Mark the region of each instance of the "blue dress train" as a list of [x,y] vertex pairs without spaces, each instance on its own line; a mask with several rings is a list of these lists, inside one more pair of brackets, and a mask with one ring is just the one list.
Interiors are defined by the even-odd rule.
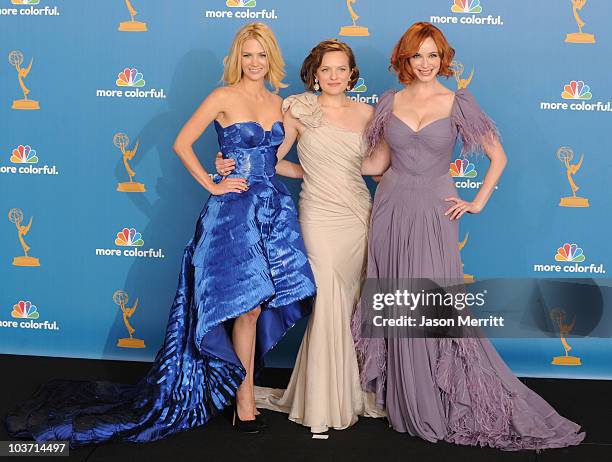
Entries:
[[232,346],[231,330],[234,319],[259,305],[263,308],[257,324],[256,364],[261,364],[261,359],[298,320],[310,313],[310,298],[315,292],[314,278],[308,262],[297,219],[297,212],[288,190],[275,176],[276,152],[284,137],[282,122],[276,122],[268,132],[255,122],[243,122],[224,127],[214,122],[223,156],[237,161],[232,176],[247,178],[249,191],[209,197],[199,218],[194,236],[185,249],[179,276],[179,284],[169,317],[164,342],[148,374],[137,385],[57,380],[44,384],[32,398],[7,417],[6,426],[11,437],[33,438],[38,441],[68,440],[72,447],[112,440],[139,442],[153,441],[174,433],[202,425],[230,403],[246,373]]

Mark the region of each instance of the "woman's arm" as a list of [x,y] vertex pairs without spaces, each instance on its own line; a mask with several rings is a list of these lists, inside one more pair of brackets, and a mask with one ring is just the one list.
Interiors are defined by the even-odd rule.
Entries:
[[284,160],[280,160],[276,166],[276,173],[279,175],[284,176],[289,178],[302,179],[304,173],[303,169],[300,164],[288,161],[283,159]]
[[481,186],[473,202],[482,209],[483,209],[493,192],[498,182],[507,163],[507,158],[499,139],[496,137],[485,137],[482,142],[483,147],[487,156],[490,160],[490,164]]
[[293,178],[303,178],[303,170],[300,164],[284,160],[285,155],[289,152],[299,135],[299,122],[291,115],[289,110],[284,113],[283,122],[285,133],[285,137],[283,142],[279,147],[277,151],[277,156],[278,162],[276,168],[276,173],[282,176]]
[[224,178],[220,183],[215,184],[202,165],[199,161],[193,149],[193,145],[212,121],[221,113],[228,103],[228,98],[227,89],[223,88],[219,88],[212,92],[199,107],[183,127],[179,133],[174,143],[173,148],[176,153],[194,179],[208,191],[212,194],[223,194],[229,192],[241,192],[248,189],[245,179],[239,178]]
[[384,139],[381,139],[374,151],[368,156],[364,156],[362,162],[361,171],[362,175],[371,175],[376,176],[384,174],[389,167],[391,162],[390,149],[388,145]]
[[450,197],[445,200],[456,203],[446,211],[445,215],[450,215],[450,219],[458,219],[465,213],[479,213],[484,208],[495,188],[507,163],[507,158],[503,148],[497,136],[489,134],[484,136],[481,141],[482,147],[490,161],[490,164],[482,184],[473,201],[471,202],[464,201],[456,197]]

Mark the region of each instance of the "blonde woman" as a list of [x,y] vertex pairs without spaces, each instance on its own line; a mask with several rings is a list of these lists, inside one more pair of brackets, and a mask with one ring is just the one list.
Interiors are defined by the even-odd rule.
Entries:
[[[224,86],[212,92],[183,127],[173,148],[190,173],[211,195],[199,217],[194,236],[185,249],[176,296],[171,309],[164,342],[149,373],[135,386],[93,382],[52,382],[42,387],[33,398],[7,418],[7,428],[13,437],[29,437],[39,440],[69,440],[73,447],[112,439],[136,442],[152,441],[173,433],[202,425],[235,398],[234,426],[238,431],[256,433],[263,425],[257,420],[252,381],[254,365],[298,320],[309,313],[308,305],[299,303],[314,295],[315,286],[297,221],[297,212],[288,191],[275,177],[276,151],[284,139],[280,97],[266,89],[266,80],[276,92],[282,85],[284,63],[272,31],[262,23],[245,25],[237,34],[225,63]],[[191,147],[212,122],[216,127],[221,151],[236,162],[235,173],[215,182],[208,176]]]

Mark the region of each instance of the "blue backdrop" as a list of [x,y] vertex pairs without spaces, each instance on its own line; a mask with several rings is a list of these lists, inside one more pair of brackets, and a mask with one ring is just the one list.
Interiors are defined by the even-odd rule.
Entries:
[[[134,22],[125,1],[0,0],[0,34],[4,64],[0,63],[0,211],[0,279],[0,349],[1,353],[150,361],[160,345],[177,280],[180,258],[207,194],[186,171],[170,147],[180,128],[208,93],[221,83],[222,61],[238,28],[245,23],[261,19],[274,29],[288,66],[284,96],[304,91],[298,75],[304,56],[320,40],[339,36],[341,26],[353,25],[345,0],[146,0],[133,0]],[[578,275],[604,283],[611,256],[609,238],[611,201],[608,184],[612,163],[606,136],[612,117],[610,74],[612,3],[601,0],[590,0],[574,15],[571,1],[510,2],[505,0],[432,0],[396,1],[357,0],[352,6],[369,36],[340,36],[351,45],[357,57],[363,80],[351,95],[374,105],[385,90],[397,84],[388,67],[390,52],[401,34],[416,20],[436,22],[454,46],[464,70],[446,82],[454,90],[460,77],[500,128],[509,163],[498,189],[483,214],[462,218],[460,239],[470,233],[462,252],[466,272],[478,278],[570,277]],[[564,353],[559,338],[493,341],[504,358],[518,375],[612,378],[612,340],[608,338],[571,339],[572,353],[581,358],[582,366],[568,367],[552,365],[551,358]],[[473,198],[487,166],[486,157],[475,157],[451,169],[463,198]],[[291,366],[304,326],[290,334],[268,360],[271,365]],[[214,130],[210,127],[195,146],[203,165],[210,170],[217,150]],[[146,192],[117,192],[118,183],[130,182],[122,158],[122,145],[127,155],[137,147],[130,165]],[[135,330],[132,349],[117,343],[128,336],[117,291],[125,293],[125,310],[139,303],[129,321]],[[574,155],[569,165],[581,165],[571,179],[581,188],[573,200],[561,147],[570,147]],[[299,181],[286,180],[293,193],[299,192]],[[114,143],[119,132],[126,144]]]

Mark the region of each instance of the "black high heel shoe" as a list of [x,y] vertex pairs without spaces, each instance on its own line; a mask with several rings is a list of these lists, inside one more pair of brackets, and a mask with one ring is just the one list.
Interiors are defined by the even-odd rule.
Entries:
[[258,423],[257,419],[251,420],[241,420],[238,415],[237,410],[236,404],[234,404],[233,422],[232,423],[236,431],[244,433],[259,433],[261,428]]
[[261,414],[255,414],[255,421],[257,422],[258,428],[262,430],[268,427],[267,424],[266,418]]

